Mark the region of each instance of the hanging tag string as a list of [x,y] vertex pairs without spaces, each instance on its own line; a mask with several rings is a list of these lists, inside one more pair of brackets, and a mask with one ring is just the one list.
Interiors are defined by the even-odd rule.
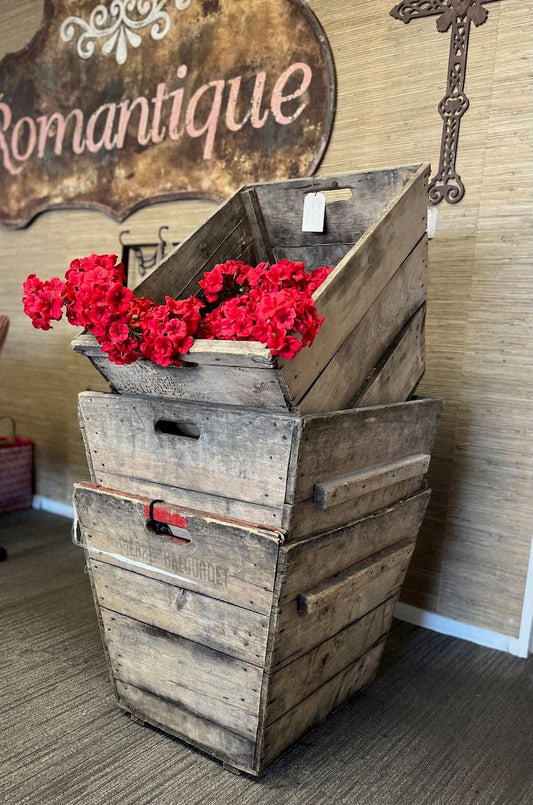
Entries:
[[172,533],[167,523],[162,522],[158,521],[154,518],[154,507],[156,503],[164,503],[164,501],[160,499],[156,499],[151,501],[149,508],[149,518],[147,522],[147,528],[152,531],[159,535],[172,536]]

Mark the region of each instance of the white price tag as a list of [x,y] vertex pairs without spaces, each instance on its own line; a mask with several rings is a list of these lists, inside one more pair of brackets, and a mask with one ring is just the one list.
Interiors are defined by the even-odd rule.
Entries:
[[326,200],[323,193],[310,193],[306,195],[304,201],[302,227],[302,232],[314,232],[321,233],[324,231],[325,219],[325,210]]
[[437,222],[437,207],[431,205],[428,207],[427,222],[427,231],[428,239],[432,239],[436,236]]

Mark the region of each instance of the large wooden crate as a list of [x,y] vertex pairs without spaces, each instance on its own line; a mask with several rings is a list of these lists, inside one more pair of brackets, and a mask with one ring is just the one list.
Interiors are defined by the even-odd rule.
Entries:
[[[424,371],[424,321],[427,286],[427,247],[426,228],[428,164],[243,187],[162,262],[135,292],[163,304],[166,294],[180,299],[198,291],[203,272],[228,259],[239,259],[252,264],[284,258],[303,261],[309,270],[325,264],[336,268],[315,293],[316,308],[326,319],[312,347],[304,349],[291,361],[273,357],[265,346],[257,342],[196,341],[181,367],[162,368],[142,359],[126,367],[110,363],[92,336],[85,334],[74,340],[74,349],[86,355],[117,392],[310,413],[400,401],[411,396]],[[304,197],[310,192],[325,192],[328,198],[324,233],[301,232]]]
[[277,527],[286,531],[286,540],[293,540],[329,529],[381,508],[420,489],[428,466],[442,401],[425,397],[401,403],[320,414],[300,415],[177,401],[154,397],[85,392],[79,396],[79,415],[92,481],[100,485],[255,524]]
[[[75,489],[78,542],[84,546],[105,648],[118,703],[133,716],[188,741],[232,767],[257,775],[296,739],[371,680],[377,668],[397,598],[430,493],[424,490],[387,508],[335,530],[287,544],[283,530],[261,528],[201,514],[150,499],[80,483]],[[158,533],[163,522],[167,533]]]

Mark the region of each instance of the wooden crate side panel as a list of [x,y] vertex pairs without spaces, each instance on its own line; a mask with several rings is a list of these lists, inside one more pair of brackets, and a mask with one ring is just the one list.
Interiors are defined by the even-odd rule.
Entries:
[[277,640],[274,647],[272,663],[274,667],[283,661],[296,659],[397,593],[403,581],[414,547],[414,540],[405,540],[381,551],[315,588],[306,588],[296,600],[292,599],[281,605],[277,629]]
[[88,558],[88,564],[99,604],[107,609],[201,644],[249,663],[260,666],[264,665],[269,621],[268,616],[183,588],[145,576],[131,570]]
[[[192,590],[266,615],[270,615],[277,562],[280,534],[234,523],[217,521],[210,516],[175,508],[186,520],[190,545],[184,545],[148,531],[146,510],[151,499],[129,496],[109,490],[100,490],[86,483],[75,486],[74,501],[84,544],[93,559],[127,568],[180,588]],[[178,536],[183,536],[183,531],[176,529]]]
[[380,219],[370,228],[317,290],[314,296],[319,314],[326,317],[309,354],[298,353],[292,361],[282,361],[281,366],[287,386],[295,403],[298,403],[353,329],[386,286],[395,272],[425,234],[427,210],[426,188],[428,172],[427,167],[422,167],[413,179],[387,208]]
[[[419,166],[409,166],[396,168],[343,174],[339,176],[314,177],[310,179],[262,184],[254,188],[272,248],[282,251],[284,247],[315,246],[321,244],[354,244],[365,231],[376,220],[394,197],[400,194],[405,183],[413,178]],[[351,189],[352,197],[326,203],[326,218],[324,232],[320,233],[302,232],[303,207],[305,196],[309,193],[335,190],[337,197],[348,194],[338,193],[339,189]]]
[[260,688],[263,673],[262,669],[201,645],[102,608],[102,615],[114,675],[116,679],[147,691],[171,702],[193,714],[210,721],[252,742],[256,738]]
[[[394,344],[408,321],[426,299],[428,282],[427,241],[424,237],[391,278],[383,290],[351,332],[298,404],[297,409],[300,414],[337,410],[351,407],[355,397],[368,375],[372,373],[384,352]],[[397,366],[398,382],[402,389],[404,368],[401,364]],[[399,402],[405,397],[399,396],[392,400],[384,400],[381,402]],[[406,365],[404,374],[408,374],[410,366]],[[374,404],[382,404],[378,397]]]
[[135,289],[136,296],[144,296],[159,304],[163,304],[167,295],[176,298],[184,293],[186,288],[203,272],[212,269],[217,260],[214,255],[227,254],[224,259],[236,258],[237,253],[242,251],[247,244],[243,235],[248,229],[248,242],[252,242],[252,237],[248,227],[245,212],[238,192],[226,202],[181,244],[163,260],[156,270]]
[[406,499],[396,503],[390,507],[371,514],[361,519],[328,532],[282,546],[281,550],[285,557],[285,567],[281,591],[281,601],[285,602],[295,598],[300,593],[389,547],[405,539],[415,539],[419,530],[429,501],[430,491],[424,490]]
[[358,620],[351,624],[298,659],[274,671],[268,678],[268,724],[272,723],[364,654],[376,643],[388,634],[398,596],[392,597]]
[[164,369],[144,360],[123,366],[111,363],[105,355],[92,358],[92,363],[110,384],[112,390],[122,394],[140,394],[186,401],[218,404],[267,409],[280,412],[287,411],[288,406],[280,387],[276,371],[271,369],[201,364],[191,367],[168,367]]
[[[216,494],[273,507],[283,506],[295,418],[248,409],[244,410],[166,400],[152,397],[126,396],[86,392],[79,395],[79,406],[92,456],[95,478],[99,481],[99,472],[117,475],[115,487],[127,489],[127,479],[132,476],[141,479],[210,494]],[[172,428],[180,428],[183,423],[192,424],[199,430],[199,438],[191,438],[169,432]]]
[[181,739],[225,762],[250,773],[254,773],[253,767],[255,751],[255,741],[241,736],[166,699],[135,686],[116,680],[118,702],[120,706],[140,719]]
[[350,696],[370,683],[376,673],[382,654],[385,641],[383,640],[350,666],[342,671],[268,727],[266,731],[261,769],[265,768],[284,750],[310,729],[324,721],[327,716],[343,704]]
[[370,514],[378,511],[414,494],[421,489],[424,483],[424,475],[417,476],[385,487],[347,500],[339,505],[324,509],[318,508],[312,500],[307,500],[293,505],[287,504],[285,508],[282,528],[287,530],[285,543],[295,542],[311,536],[321,534],[355,521]]
[[299,446],[298,471],[294,486],[292,497],[287,496],[287,502],[294,503],[313,497],[314,484],[324,482],[360,470],[369,468],[415,454],[430,454],[442,405],[439,400],[428,398],[403,403],[307,416],[303,420],[303,431]]
[[397,341],[385,356],[381,363],[352,403],[351,407],[365,407],[396,402],[403,399],[407,399],[414,392],[424,373],[425,367],[425,334],[424,327],[426,312],[425,303],[406,325]]

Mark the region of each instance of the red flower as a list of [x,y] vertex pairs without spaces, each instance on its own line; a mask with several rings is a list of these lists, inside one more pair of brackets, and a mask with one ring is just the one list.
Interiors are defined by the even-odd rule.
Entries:
[[56,277],[42,283],[36,276],[32,273],[23,284],[24,295],[23,300],[24,311],[32,320],[34,328],[46,330],[51,329],[51,320],[61,320],[63,313],[63,295],[65,291],[65,283]]
[[220,293],[224,288],[227,296],[233,296],[243,291],[241,279],[251,267],[242,262],[229,260],[224,264],[216,264],[212,271],[204,273],[204,280],[200,280],[199,284],[207,301],[212,302],[217,301]]
[[179,365],[181,356],[191,348],[194,336],[209,339],[238,340],[258,340],[268,346],[274,354],[290,359],[303,347],[311,345],[323,321],[317,312],[311,295],[332,269],[324,266],[308,274],[303,263],[284,259],[270,266],[264,262],[252,267],[240,261],[230,261],[215,266],[199,283],[209,306],[202,316],[203,302],[194,296],[180,301],[167,297],[163,306],[142,297],[135,298],[125,284],[124,268],[114,255],[93,255],[72,261],[64,281],[57,278],[43,282],[32,273],[24,283],[24,309],[35,328],[50,329],[52,320],[60,320],[65,307],[68,322],[92,331],[111,361],[120,364],[130,363],[142,357],[164,366]]
[[124,286],[121,282],[117,281],[108,289],[105,299],[111,311],[116,314],[120,314],[125,313],[129,310],[133,294],[131,290]]

